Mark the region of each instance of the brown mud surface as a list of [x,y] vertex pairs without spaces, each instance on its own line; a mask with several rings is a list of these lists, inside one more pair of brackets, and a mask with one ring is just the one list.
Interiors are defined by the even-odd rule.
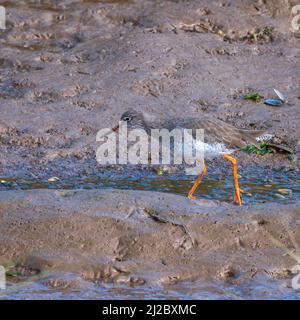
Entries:
[[[60,178],[79,178],[105,174],[114,177],[123,172],[136,174],[135,168],[98,165],[95,158],[96,136],[99,129],[114,126],[122,113],[130,107],[158,117],[200,117],[204,114],[210,114],[241,128],[262,129],[275,136],[276,143],[286,145],[294,151],[294,155],[274,154],[262,156],[237,152],[239,171],[245,179],[254,174],[257,179],[264,179],[276,171],[284,177],[289,173],[295,173],[293,181],[298,178],[300,145],[299,107],[300,103],[300,57],[299,34],[291,30],[291,8],[299,2],[295,0],[253,1],[248,0],[226,1],[164,1],[160,0],[96,1],[75,0],[15,1],[0,1],[7,11],[7,29],[0,31],[0,179],[27,177],[38,180],[56,176]],[[283,204],[270,203],[239,208],[207,200],[191,202],[181,196],[153,192],[109,190],[74,191],[56,190],[12,191],[4,179],[0,186],[0,220],[0,263],[8,267],[10,271],[8,296],[12,298],[32,298],[37,284],[36,296],[49,298],[53,292],[66,292],[67,296],[75,298],[99,298],[99,288],[104,292],[104,284],[119,288],[122,292],[110,291],[107,297],[179,297],[238,298],[277,297],[296,298],[289,282],[295,273],[295,253],[300,245],[299,224],[299,201]],[[256,91],[265,97],[274,97],[273,88],[280,90],[288,100],[281,107],[269,107],[260,102],[246,101],[243,96]],[[216,161],[213,172],[221,179],[231,169],[222,161]],[[206,283],[215,285],[205,296],[191,295]],[[146,294],[135,288],[147,288]],[[190,283],[183,289],[181,283]],[[184,292],[182,296],[176,295],[180,290]]]
[[38,191],[9,191],[0,193],[0,264],[13,266],[11,272],[17,274],[9,279],[13,283],[20,283],[28,281],[39,281],[50,288],[68,293],[67,289],[74,290],[84,283],[92,283],[98,285],[99,291],[94,298],[101,298],[101,285],[110,284],[146,288],[153,286],[162,287],[188,283],[187,287],[198,281],[211,282],[236,288],[245,286],[275,284],[280,288],[282,296],[290,290],[292,277],[297,273],[295,266],[300,234],[299,230],[300,216],[299,204],[289,205],[263,205],[248,207],[236,207],[212,201],[199,200],[192,202],[181,196],[153,192],[110,190],[70,191],[40,190]]
[[[40,175],[47,171],[56,173],[61,166],[61,175],[68,171],[82,175],[104,169],[95,160],[96,134],[99,129],[115,125],[123,111],[131,107],[159,117],[182,116],[199,117],[203,114],[209,113],[242,128],[263,129],[276,136],[276,142],[285,144],[298,152],[300,135],[299,124],[299,35],[291,30],[291,9],[298,1],[87,1],[9,1],[0,1],[7,10],[7,29],[0,32],[0,102],[1,108],[0,131],[0,176]],[[299,167],[297,154],[291,162],[286,155],[276,154],[268,157],[240,155],[239,164],[247,166],[252,164],[267,167]],[[289,102],[280,107],[268,107],[261,102],[255,103],[244,100],[243,96],[250,92],[258,92],[266,97],[274,96],[272,88],[276,88],[283,92]]]

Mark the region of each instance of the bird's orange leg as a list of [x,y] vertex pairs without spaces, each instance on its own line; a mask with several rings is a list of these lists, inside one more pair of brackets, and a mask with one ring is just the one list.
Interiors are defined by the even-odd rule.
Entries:
[[236,163],[237,163],[236,159],[226,154],[224,156],[225,160],[226,159],[232,163],[233,177],[235,192],[234,196],[233,203],[237,203],[238,205],[242,205],[241,195],[242,191],[239,187],[238,180],[237,168]]
[[188,194],[188,198],[191,200],[195,199],[195,197],[193,195],[196,190],[198,186],[202,180],[207,171],[206,164],[205,166],[205,162],[203,159],[203,169],[201,173],[198,177],[194,184],[190,190]]

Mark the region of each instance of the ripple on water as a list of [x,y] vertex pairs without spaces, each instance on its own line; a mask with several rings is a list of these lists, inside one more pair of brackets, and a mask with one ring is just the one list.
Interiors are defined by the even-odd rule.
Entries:
[[[288,284],[290,279],[284,279],[276,281],[262,282],[258,280],[243,284],[233,286],[222,282],[212,281],[200,281],[179,283],[174,285],[163,286],[151,285],[132,287],[124,285],[107,284],[107,283],[96,284],[92,282],[88,282],[73,274],[67,273],[61,273],[58,281],[71,284],[64,287],[50,288],[47,284],[51,279],[52,275],[34,281],[30,280],[19,283],[8,283],[6,291],[0,291],[0,299],[115,299],[178,299],[182,300],[187,299],[217,299],[221,300],[232,299],[298,299],[300,293],[293,290]],[[54,276],[55,280],[58,277]]]
[[[185,196],[193,183],[194,176],[178,175],[159,176],[152,174],[139,174],[141,175],[116,176],[118,175],[104,176],[92,176],[81,178],[56,179],[50,183],[47,178],[41,179],[11,178],[0,178],[0,190],[19,190],[42,189],[63,189],[67,190],[78,189],[124,189],[167,192]],[[244,192],[243,200],[245,204],[250,204],[270,202],[292,202],[300,199],[300,186],[299,173],[280,173],[276,172],[266,179],[261,179],[261,175],[246,176],[240,177],[240,186]],[[224,201],[228,202],[232,200],[233,193],[232,177],[228,177],[224,180],[220,180],[212,174],[208,174],[200,185],[195,195],[207,199]],[[283,194],[282,189],[287,191]]]

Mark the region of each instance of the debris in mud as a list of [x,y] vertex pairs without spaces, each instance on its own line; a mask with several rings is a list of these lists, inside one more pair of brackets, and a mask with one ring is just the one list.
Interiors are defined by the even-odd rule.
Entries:
[[199,98],[200,99],[196,99],[189,102],[193,104],[196,106],[196,111],[207,111],[209,108],[209,103],[203,99]]
[[7,266],[6,269],[6,276],[10,282],[19,282],[24,281],[29,277],[36,275],[40,273],[40,270],[31,268],[31,267],[25,265],[19,264],[15,265]]
[[146,281],[142,278],[141,277],[123,276],[118,276],[114,281],[114,283],[119,284],[124,284],[129,286],[136,285],[144,285]]
[[144,33],[151,33],[153,34],[162,33],[162,28],[159,26],[154,26],[156,27],[146,28],[144,29]]
[[50,177],[52,178],[48,178],[48,182],[56,182],[60,180],[58,177]]
[[275,196],[279,199],[283,200],[287,198],[283,195],[276,193],[275,192]]
[[101,282],[113,282],[118,278],[127,275],[128,272],[114,266],[108,265],[106,266],[101,266],[86,270],[81,274],[82,278],[86,280],[98,283]]
[[73,103],[72,104],[77,107],[87,110],[92,111],[90,110],[95,110],[98,104],[94,101],[75,100],[71,102]]
[[286,102],[286,99],[280,91],[274,88],[275,89],[273,89],[276,94],[282,102]]
[[207,18],[200,21],[196,23],[189,23],[191,24],[181,23],[180,25],[180,29],[186,32],[192,32],[201,33],[210,32],[216,34],[220,36],[225,37],[226,33],[223,29],[223,26],[216,22],[216,21]]
[[95,283],[99,284],[102,282],[107,283],[124,284],[129,286],[136,285],[143,285],[146,281],[142,278],[129,275],[127,271],[122,270],[119,268],[112,266],[108,266],[104,267],[101,267],[89,270],[88,272],[88,270],[82,273],[82,278],[88,281],[91,281]]
[[278,189],[277,192],[284,195],[291,195],[292,194],[292,190],[290,189]]
[[35,91],[31,93],[33,100],[37,102],[47,102],[49,103],[59,101],[61,97],[59,93],[58,92],[50,91]]
[[64,290],[69,288],[72,287],[73,283],[69,281],[64,279],[59,279],[59,278],[57,279],[44,279],[42,280],[42,284],[50,288],[52,288]]
[[257,43],[261,44],[274,42],[275,37],[274,27],[266,26],[262,28],[256,28],[247,32],[243,34],[237,30],[226,29],[223,25],[216,21],[208,18],[204,18],[198,22],[192,23],[180,23],[180,29],[186,32],[206,33],[209,32],[218,35],[225,41],[232,42],[241,41],[247,44],[252,44]]
[[267,26],[263,28],[255,28],[254,30],[248,31],[246,35],[241,37],[240,40],[245,42],[246,43],[250,44],[257,43],[268,43],[273,42],[275,37],[274,34],[274,28],[272,27]]
[[171,276],[171,275],[164,277],[159,280],[159,283],[165,285],[173,285],[179,282],[180,280],[180,276],[176,275]]
[[269,150],[270,149],[274,153],[278,152],[283,153],[292,154],[294,153],[292,149],[288,147],[281,144],[276,144],[268,142],[267,145]]
[[227,281],[231,279],[235,276],[235,271],[233,267],[229,265],[225,266],[218,274],[217,277],[225,281]]
[[164,170],[160,168],[157,168],[155,171],[158,176],[163,176],[164,174]]
[[251,93],[246,95],[245,94],[244,99],[246,100],[255,101],[253,102],[258,102],[264,97],[258,93]]
[[189,250],[193,248],[194,246],[194,244],[191,238],[185,236],[175,240],[174,245],[174,249],[177,249],[181,248],[185,250]]
[[283,103],[283,101],[279,99],[265,99],[264,102],[264,104],[271,106],[281,106]]
[[196,12],[201,15],[208,15],[212,14],[212,11],[207,7],[202,7],[198,9],[197,8]]
[[264,143],[260,143],[260,147],[258,149],[258,147],[254,145],[250,145],[242,148],[240,150],[248,154],[266,155],[272,153],[272,151],[268,149],[268,144],[263,142]]
[[273,278],[278,279],[283,279],[292,277],[294,274],[294,273],[291,269],[287,268],[279,268],[281,269],[265,270],[264,271],[264,272]]
[[265,99],[264,102],[266,105],[275,106],[279,106],[285,103],[286,101],[285,97],[283,95],[279,90],[275,89],[273,89],[276,94],[277,95],[279,99]]

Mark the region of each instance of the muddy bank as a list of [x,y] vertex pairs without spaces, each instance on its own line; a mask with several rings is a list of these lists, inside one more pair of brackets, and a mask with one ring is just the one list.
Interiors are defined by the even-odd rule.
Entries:
[[[61,167],[61,174],[68,172],[83,174],[82,165],[88,173],[95,168],[96,133],[100,128],[114,126],[122,112],[131,107],[159,117],[186,115],[199,118],[203,114],[211,114],[242,128],[265,129],[276,136],[277,140],[299,152],[299,42],[298,35],[291,31],[291,9],[298,1],[99,1],[50,1],[0,1],[7,9],[7,30],[0,30],[0,104],[1,108],[0,131],[0,176],[11,176],[38,175]],[[271,98],[273,86],[282,91],[289,101],[284,106],[275,108],[244,100],[244,93],[257,92]],[[277,155],[269,157],[255,157],[241,156],[240,165],[253,163],[265,167],[299,167],[285,156]]]
[[129,286],[177,285],[181,283],[200,281],[200,283],[215,282],[235,287],[248,286],[257,281],[274,285],[284,282],[284,288],[289,288],[297,262],[288,252],[297,256],[297,244],[300,244],[299,220],[300,216],[299,203],[290,205],[268,204],[249,207],[237,207],[219,202],[204,200],[190,201],[184,197],[154,192],[114,190],[67,191],[47,190],[36,191],[4,191],[0,193],[0,264],[11,267],[12,271],[18,274],[9,281],[36,281],[50,274],[63,274],[49,279],[49,287],[62,288],[78,284],[79,280],[102,285],[106,283]]

